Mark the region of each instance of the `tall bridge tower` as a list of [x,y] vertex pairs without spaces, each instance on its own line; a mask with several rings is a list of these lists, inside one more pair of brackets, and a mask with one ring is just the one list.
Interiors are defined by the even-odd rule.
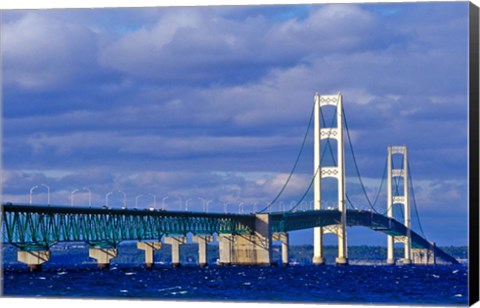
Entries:
[[[404,257],[402,261],[403,264],[412,264],[411,239],[411,226],[410,211],[409,196],[408,165],[407,146],[388,146],[388,155],[387,162],[388,166],[387,183],[387,217],[393,218],[393,205],[400,204],[404,207],[404,224],[407,229],[407,234],[404,236],[398,236],[388,235],[387,242],[387,264],[395,264],[394,251],[394,243],[399,242],[404,244]],[[403,193],[394,196],[392,186],[394,177],[399,177],[403,178]],[[399,154],[403,156],[403,162],[401,168],[397,168],[393,169],[393,163],[392,156],[395,154]]]
[[[340,93],[336,95],[320,95],[317,93],[314,100],[314,210],[320,210],[322,206],[321,201],[321,179],[329,177],[337,179],[338,195],[338,209],[341,213],[341,223],[337,225],[329,227],[318,227],[314,228],[314,252],[313,263],[320,265],[325,263],[325,259],[323,253],[323,235],[326,233],[333,233],[337,235],[338,239],[338,255],[335,262],[339,265],[348,264],[347,249],[346,226],[346,202],[345,179],[344,143],[343,136],[343,121],[342,96]],[[336,166],[321,166],[321,139],[332,139],[337,141],[337,149]],[[321,128],[320,113],[323,106],[332,106],[336,107],[336,126]]]

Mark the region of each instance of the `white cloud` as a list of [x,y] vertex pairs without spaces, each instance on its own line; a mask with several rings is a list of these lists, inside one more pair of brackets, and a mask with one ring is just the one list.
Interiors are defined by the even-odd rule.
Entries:
[[226,65],[241,68],[245,66],[253,68],[255,66],[295,64],[319,54],[336,50],[350,50],[363,45],[371,39],[369,34],[375,23],[371,14],[357,6],[349,5],[326,5],[313,10],[305,20],[292,19],[282,23],[268,23],[266,18],[262,16],[250,17],[243,20],[234,20],[223,17],[221,9],[200,9],[196,10],[182,9],[170,9],[168,13],[159,15],[158,20],[155,24],[129,33],[107,47],[100,53],[100,61],[103,65],[140,78],[150,78],[162,80],[194,80],[205,78],[219,81],[218,68]]
[[257,152],[295,145],[300,143],[299,138],[279,136],[251,136],[197,136],[199,135],[178,137],[170,136],[162,136],[161,132],[155,135],[136,135],[107,132],[76,132],[71,134],[51,135],[42,133],[31,135],[27,140],[34,154],[44,154],[48,153],[61,157],[67,157],[76,153],[82,153],[95,151],[104,153],[104,155],[123,153],[150,155],[158,157],[178,157],[176,158],[204,155],[210,155],[214,156],[230,154],[241,155],[245,153]]
[[58,87],[75,78],[75,74],[85,74],[89,71],[81,71],[91,64],[91,52],[85,53],[86,49],[95,50],[95,38],[90,30],[82,25],[62,22],[36,12],[28,12],[22,18],[2,24],[2,47],[5,83],[15,85],[25,89],[34,89],[38,90],[48,88]]
[[369,40],[369,30],[372,30],[375,23],[373,16],[368,12],[355,5],[325,5],[313,10],[305,20],[289,20],[282,24],[273,26],[268,32],[267,39],[272,41],[273,48],[282,46],[290,52],[303,53],[310,54],[314,52],[319,52],[332,51],[343,52],[360,46]]

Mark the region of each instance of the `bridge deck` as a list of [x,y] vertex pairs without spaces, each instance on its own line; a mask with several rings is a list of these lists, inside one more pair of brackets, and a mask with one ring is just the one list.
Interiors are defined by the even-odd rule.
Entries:
[[[272,227],[275,232],[284,232],[338,224],[340,223],[341,213],[336,210],[312,210],[308,211],[287,213],[275,213],[271,214],[273,226]],[[407,229],[403,224],[392,218],[389,218],[383,215],[369,211],[351,210],[347,210],[347,226],[362,226],[367,227],[375,231],[379,231],[389,235],[398,236],[407,236]],[[451,263],[458,264],[457,260],[440,249],[432,244],[417,233],[410,229],[412,244],[412,248],[433,249],[437,257]]]
[[[189,233],[198,234],[243,234],[253,232],[255,223],[255,214],[234,214],[191,212],[182,212],[150,210],[94,208],[61,206],[38,206],[15,204],[4,204],[2,208],[2,241],[26,249],[30,247],[49,247],[58,242],[81,241],[92,243],[105,243],[112,245],[125,240],[157,240],[168,234],[185,234]],[[270,213],[270,217],[272,232],[284,232],[340,224],[340,212],[336,210],[311,210],[309,211]],[[394,219],[369,211],[347,210],[347,226],[364,226],[373,230],[396,236],[406,236],[407,228],[402,224]],[[452,263],[458,263],[453,257],[431,244],[411,229],[412,248],[433,248],[437,257]]]
[[39,246],[49,247],[58,242],[68,242],[83,241],[91,243],[102,243],[115,246],[119,242],[126,240],[159,240],[163,235],[178,234],[186,234],[190,232],[194,234],[211,234],[216,233],[243,234],[252,232],[255,220],[253,216],[245,215],[209,213],[175,212],[171,211],[97,208],[58,206],[38,206],[6,204],[2,209],[2,241],[24,248]]

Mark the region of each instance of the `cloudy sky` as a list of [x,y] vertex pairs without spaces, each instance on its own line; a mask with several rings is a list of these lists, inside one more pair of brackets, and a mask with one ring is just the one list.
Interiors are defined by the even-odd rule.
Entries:
[[[346,118],[359,169],[370,200],[374,199],[382,178],[388,145],[407,145],[417,206],[425,236],[439,245],[467,245],[468,11],[468,2],[451,3],[414,3],[188,7],[180,8],[145,8],[30,10],[3,11],[1,23],[1,52],[3,64],[3,201],[29,203],[29,190],[35,185],[48,184],[52,204],[70,205],[73,189],[75,205],[88,205],[88,195],[84,187],[91,189],[93,206],[104,205],[109,191],[109,205],[120,208],[125,191],[128,207],[152,207],[155,194],[157,208],[201,211],[208,200],[209,211],[249,212],[265,207],[281,190],[293,166],[307,129],[315,93],[328,94],[343,93]],[[313,174],[313,136],[310,130],[294,176],[272,210],[287,209],[305,193]],[[347,194],[356,208],[368,209],[348,146],[346,150],[347,176]],[[386,244],[385,236],[358,227],[349,231],[349,244]],[[33,203],[47,204],[47,190],[41,186],[33,191]],[[311,230],[294,233],[294,243],[311,243]],[[385,183],[376,206],[379,212],[386,211]],[[310,208],[311,190],[300,208]],[[416,218],[412,217],[413,226],[418,230]],[[325,196],[332,185],[325,185]]]

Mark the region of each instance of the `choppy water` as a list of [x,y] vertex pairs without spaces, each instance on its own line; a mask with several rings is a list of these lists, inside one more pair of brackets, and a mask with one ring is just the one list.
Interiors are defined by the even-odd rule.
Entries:
[[307,302],[328,303],[399,304],[460,305],[468,305],[468,270],[465,265],[451,266],[395,266],[351,265],[346,267],[301,265],[286,267],[226,267],[212,266],[204,268],[186,266],[179,268],[171,268],[165,264],[156,268],[149,270],[138,267],[119,266],[106,270],[98,270],[94,267],[51,269],[45,269],[40,272],[30,273],[23,269],[8,267],[4,268],[4,296],[15,297],[95,298],[114,298],[171,299],[272,302]]

